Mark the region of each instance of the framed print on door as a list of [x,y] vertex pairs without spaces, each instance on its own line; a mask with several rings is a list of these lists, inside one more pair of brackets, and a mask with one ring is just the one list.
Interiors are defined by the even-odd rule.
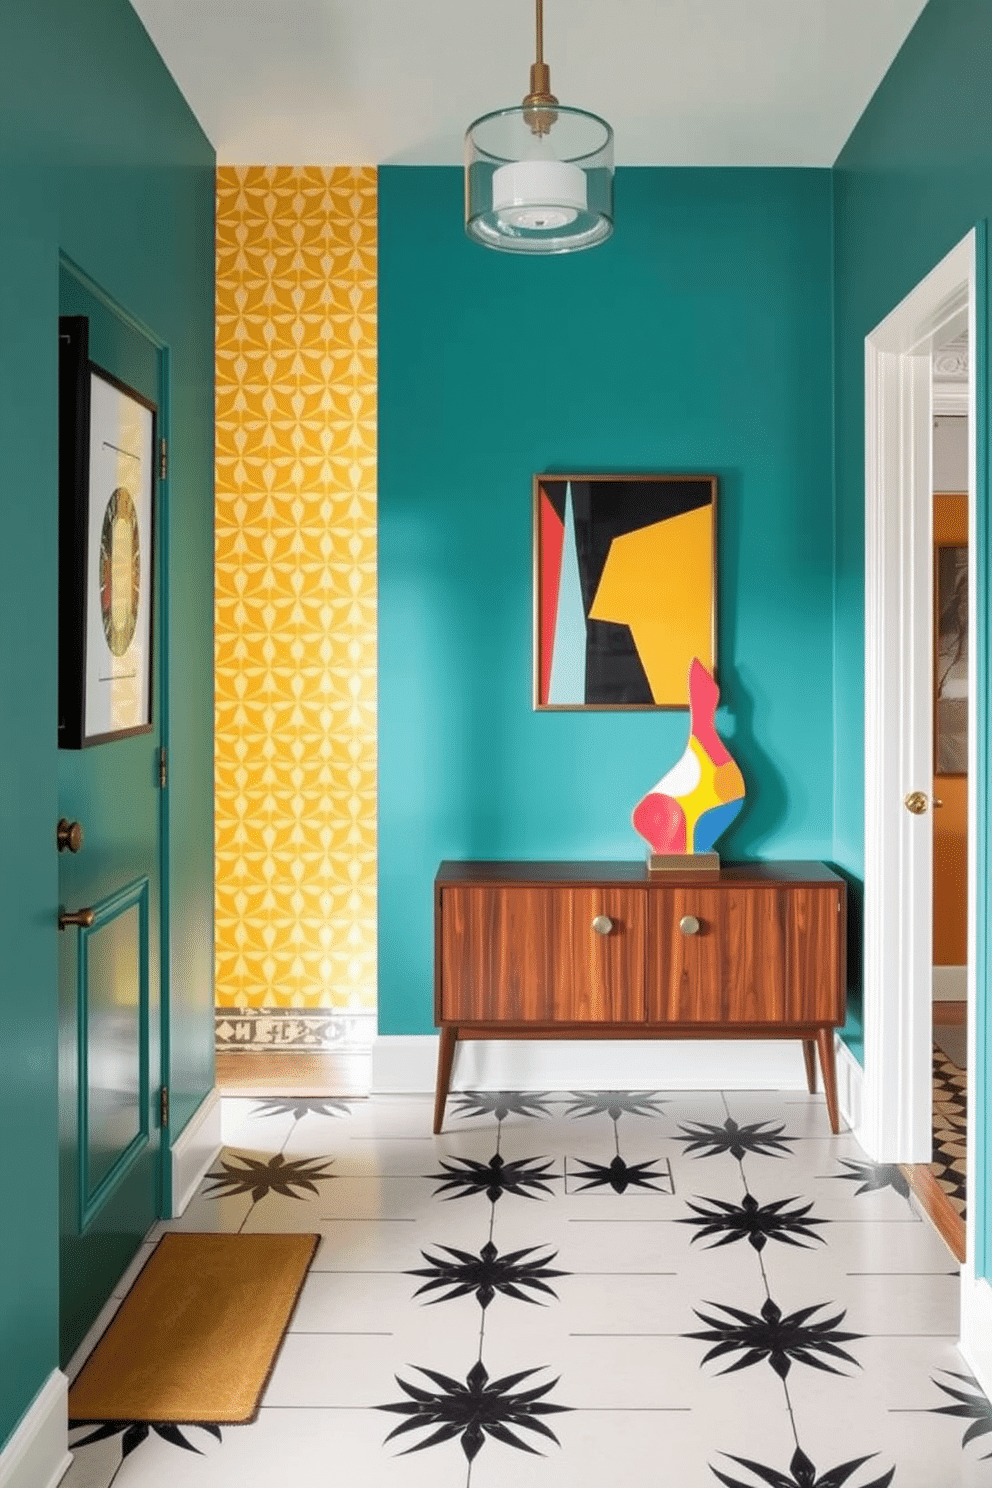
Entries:
[[59,748],[80,748],[149,731],[152,727],[152,650],[155,492],[156,407],[144,396],[89,360],[86,318],[60,318],[59,479],[60,483]]

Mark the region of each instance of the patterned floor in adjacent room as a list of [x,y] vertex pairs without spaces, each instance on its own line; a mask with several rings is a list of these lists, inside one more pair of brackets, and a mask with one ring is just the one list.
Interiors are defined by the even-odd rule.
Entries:
[[942,1189],[946,1192],[955,1211],[964,1218],[966,1207],[966,1136],[967,1114],[967,1072],[957,1066],[935,1045],[933,1056],[933,1172]]
[[322,1241],[254,1425],[215,1428],[92,1423],[72,1427],[73,1462],[64,1488],[324,1488],[343,1483],[374,1488],[600,1488],[604,1485],[692,1488],[958,1488],[992,1484],[992,1410],[957,1353],[958,1268],[895,1168],[870,1166],[849,1134],[831,1138],[821,1100],[792,1093],[662,1093],[454,1094],[442,1137],[431,1137],[431,1100],[423,1098],[224,1100],[226,1147],[183,1217],[158,1230],[320,1231]]

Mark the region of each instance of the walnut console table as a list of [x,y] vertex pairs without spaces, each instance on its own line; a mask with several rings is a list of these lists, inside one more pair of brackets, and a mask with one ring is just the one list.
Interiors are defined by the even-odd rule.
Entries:
[[441,864],[435,880],[435,1021],[441,1031],[433,1131],[441,1130],[456,1043],[459,1039],[658,1038],[800,1038],[809,1088],[815,1091],[818,1048],[831,1127],[839,1131],[832,1032],[845,1018],[846,885],[841,878],[819,862],[729,864],[711,872],[676,871],[649,875],[643,864],[622,862],[508,862],[448,861]]

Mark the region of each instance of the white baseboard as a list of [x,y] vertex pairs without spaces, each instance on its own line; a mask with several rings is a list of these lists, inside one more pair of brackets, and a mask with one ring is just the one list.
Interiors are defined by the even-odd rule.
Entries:
[[[806,1081],[800,1040],[465,1040],[457,1045],[450,1089],[629,1089],[696,1090],[719,1089],[806,1089]],[[373,1094],[434,1092],[439,1037],[431,1036],[379,1036],[373,1044],[372,1088]]]
[[992,1287],[987,1279],[976,1278],[970,1266],[964,1265],[961,1274],[961,1333],[960,1348],[965,1360],[985,1395],[992,1398]]
[[214,1088],[205,1098],[172,1146],[172,1218],[180,1217],[222,1146],[221,1101],[218,1091]]
[[857,1135],[860,1131],[862,1115],[862,1098],[864,1074],[863,1068],[841,1037],[835,1036],[835,1057],[839,1112],[849,1128]]
[[55,1488],[70,1467],[72,1459],[68,1449],[67,1408],[68,1380],[59,1370],[51,1373],[0,1453],[0,1488]]
[[935,965],[932,969],[932,1001],[967,1001],[967,966]]

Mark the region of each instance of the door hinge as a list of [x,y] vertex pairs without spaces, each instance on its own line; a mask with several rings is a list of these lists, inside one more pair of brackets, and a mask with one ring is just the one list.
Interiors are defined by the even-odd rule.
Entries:
[[168,450],[166,438],[161,438],[159,442],[159,479],[163,481],[167,480],[168,470]]
[[169,1092],[168,1087],[163,1085],[160,1091],[160,1125],[162,1129],[168,1128],[170,1115],[169,1110]]
[[158,755],[159,756],[158,763],[159,782],[160,788],[165,789],[168,782],[167,759],[167,752],[165,746],[159,748]]

